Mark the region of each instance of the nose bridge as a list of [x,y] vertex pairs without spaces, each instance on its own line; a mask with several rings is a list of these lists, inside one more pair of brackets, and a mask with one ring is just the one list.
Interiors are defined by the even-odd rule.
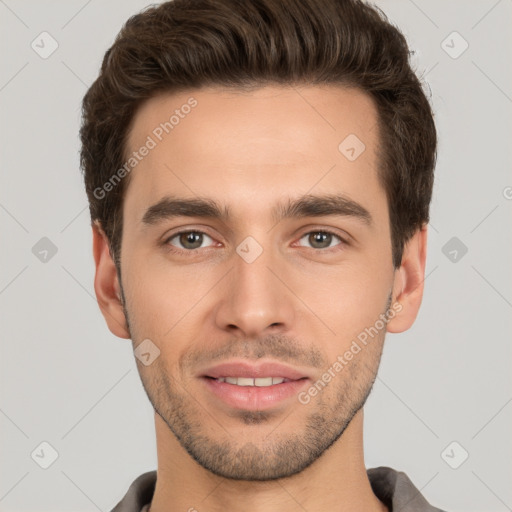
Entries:
[[281,266],[276,249],[272,247],[271,236],[261,235],[260,240],[265,236],[265,240],[262,244],[254,237],[248,235],[236,248],[236,253],[233,259],[233,269],[228,280],[227,295],[218,313],[218,321],[223,328],[239,328],[246,336],[258,335],[267,328],[275,324],[289,324],[292,320],[293,309],[289,302],[289,295],[286,288],[276,276]]

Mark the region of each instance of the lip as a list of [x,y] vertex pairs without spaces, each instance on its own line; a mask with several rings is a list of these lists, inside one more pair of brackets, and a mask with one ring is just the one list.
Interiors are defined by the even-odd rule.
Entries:
[[244,377],[249,378],[270,377],[280,377],[294,381],[305,378],[309,378],[309,376],[295,369],[279,363],[273,362],[265,362],[258,364],[252,364],[246,361],[232,361],[213,366],[201,372],[198,376],[203,377],[221,378],[222,377]]
[[205,384],[207,390],[232,408],[246,410],[264,410],[269,409],[278,405],[285,400],[297,394],[306,384],[310,382],[308,378],[297,380],[291,380],[265,387],[249,386],[240,386],[233,384],[217,381],[215,378],[203,377],[201,379]]
[[[246,361],[233,361],[216,365],[201,372],[198,376],[205,385],[208,392],[214,395],[225,404],[232,408],[244,410],[265,410],[276,406],[285,400],[295,395],[310,382],[310,378],[302,372],[279,363],[271,362],[265,362],[258,364],[252,364]],[[284,382],[265,387],[253,386],[241,386],[215,380],[221,377],[244,377],[248,378],[269,377],[269,376],[288,379]]]

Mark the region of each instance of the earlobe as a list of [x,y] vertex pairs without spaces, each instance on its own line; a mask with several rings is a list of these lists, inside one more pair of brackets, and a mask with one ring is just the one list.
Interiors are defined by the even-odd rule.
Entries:
[[422,301],[424,285],[427,241],[427,224],[420,228],[405,245],[400,268],[396,270],[393,291],[393,304],[400,303],[400,308],[394,308],[399,312],[387,322],[387,332],[397,333],[405,331],[411,327],[417,316]]
[[127,339],[131,338],[127,325],[121,300],[121,292],[115,265],[111,255],[108,240],[99,223],[95,221],[92,226],[93,236],[93,253],[96,269],[94,282],[94,286],[97,302],[111,332],[118,337]]

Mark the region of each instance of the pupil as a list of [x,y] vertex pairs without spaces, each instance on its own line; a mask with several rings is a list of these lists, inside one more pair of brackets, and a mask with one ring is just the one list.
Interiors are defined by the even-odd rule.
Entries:
[[326,233],[318,232],[313,235],[316,244],[316,242],[318,242],[320,243],[330,236],[330,234]]
[[186,246],[186,243],[189,243],[194,244],[194,240],[197,244],[197,237],[198,239],[201,235],[198,233],[193,232],[185,234],[185,238],[186,242],[184,245]]

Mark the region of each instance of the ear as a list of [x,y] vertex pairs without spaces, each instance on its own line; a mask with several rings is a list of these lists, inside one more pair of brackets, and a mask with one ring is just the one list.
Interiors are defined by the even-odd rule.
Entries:
[[109,243],[107,237],[99,224],[96,220],[92,225],[93,237],[93,253],[96,269],[94,284],[95,292],[98,304],[110,330],[113,334],[121,338],[129,339],[131,337],[127,325],[121,300],[121,291],[115,265],[110,253]]
[[400,303],[401,307],[399,311],[393,318],[388,321],[387,327],[387,331],[393,333],[399,333],[405,331],[411,327],[417,316],[422,301],[424,286],[427,243],[427,226],[425,223],[411,238],[405,245],[400,268],[395,271],[395,276],[393,290],[393,299],[392,304]]

